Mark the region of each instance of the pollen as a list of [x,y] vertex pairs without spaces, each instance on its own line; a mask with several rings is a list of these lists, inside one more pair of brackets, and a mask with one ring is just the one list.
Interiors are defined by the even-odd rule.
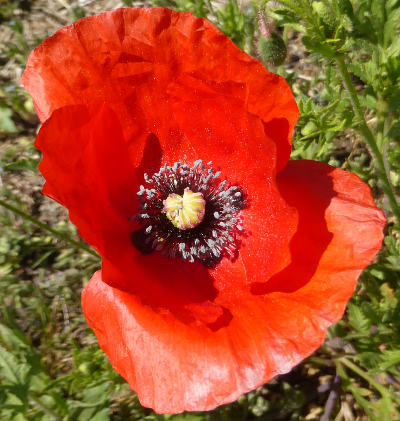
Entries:
[[163,211],[175,227],[184,230],[190,229],[195,227],[202,222],[205,212],[205,201],[202,194],[199,192],[194,193],[189,188],[185,188],[183,196],[173,193],[168,196],[163,202],[164,207]]

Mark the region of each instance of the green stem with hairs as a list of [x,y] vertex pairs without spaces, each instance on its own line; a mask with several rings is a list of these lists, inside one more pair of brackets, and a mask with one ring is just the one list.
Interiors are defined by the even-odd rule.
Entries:
[[30,215],[4,201],[0,199],[0,206],[10,211],[44,230],[49,232],[62,240],[69,243],[74,246],[89,253],[100,260],[100,256],[92,249],[86,246],[79,242],[72,239],[68,236],[60,232],[41,222],[37,219]]
[[352,362],[347,358],[346,357],[342,357],[337,360],[337,361],[345,366],[351,370],[365,380],[379,392],[383,398],[387,397],[387,391],[385,387],[378,382],[371,376]]
[[[338,359],[337,358],[336,362],[343,365],[352,371],[365,380],[379,392],[382,397],[383,403],[382,407],[385,412],[382,419],[392,419],[391,414],[395,413],[396,410],[389,394],[388,389],[381,384],[366,372],[359,367],[347,358],[346,357],[342,357]],[[354,385],[351,386],[354,387]]]
[[373,155],[377,172],[381,180],[383,189],[388,198],[392,210],[397,220],[398,224],[400,224],[400,207],[396,199],[394,189],[391,184],[381,151],[379,149],[374,136],[365,119],[364,113],[360,104],[355,88],[348,70],[343,55],[336,55],[335,60],[340,74],[343,80],[345,86],[350,95],[350,97],[354,112],[359,122],[358,130],[361,132]]

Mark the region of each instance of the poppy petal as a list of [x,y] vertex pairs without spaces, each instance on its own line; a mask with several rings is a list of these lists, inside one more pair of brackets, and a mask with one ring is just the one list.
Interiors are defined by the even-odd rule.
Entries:
[[[129,147],[124,140],[120,124],[113,111],[105,107],[89,109],[83,106],[67,106],[55,111],[42,127],[36,142],[44,157],[39,169],[47,180],[43,192],[68,208],[71,220],[77,227],[82,237],[96,248],[103,257],[103,276],[105,281],[111,285],[139,295],[142,301],[157,311],[168,311],[181,321],[190,324],[202,323],[209,325],[224,323],[224,308],[214,302],[218,292],[214,285],[214,274],[198,263],[192,264],[183,262],[179,259],[169,259],[156,253],[145,257],[132,245],[131,234],[138,226],[129,218],[136,213],[137,205],[136,193],[140,184],[134,175],[142,176],[148,165],[147,159],[143,159],[143,169],[135,168],[130,159]],[[281,242],[269,243],[276,256],[281,257],[283,248],[288,256],[287,246],[295,226],[291,225],[291,220],[296,218],[276,190],[269,191],[261,185],[271,186],[267,183],[258,182],[259,185],[248,185],[260,197],[276,208],[277,220],[267,226],[267,232],[274,230],[276,238],[280,234]],[[246,127],[246,114],[236,113],[231,116],[245,126],[241,134],[249,137],[249,145],[256,143],[251,138],[252,131]],[[249,227],[254,223],[254,231],[266,228],[256,221],[258,207],[254,203],[247,218]],[[249,280],[241,273],[231,278],[231,288],[239,289]],[[254,244],[253,249],[260,248],[261,241],[265,236],[257,236],[258,231],[252,233],[246,244]],[[243,158],[234,147],[227,158],[238,165]],[[220,136],[219,147],[224,148],[231,136],[237,136],[233,129],[226,133],[227,142]],[[255,166],[262,173],[268,173],[268,160]],[[168,147],[160,144],[160,159]],[[153,153],[155,147],[151,145],[149,154]],[[260,261],[254,256],[253,265]],[[264,179],[258,174],[255,181]],[[262,128],[259,136],[265,136]],[[207,148],[205,158],[209,159]],[[271,147],[265,142],[265,148]],[[170,144],[175,141],[170,137]],[[249,267],[248,276],[252,273]]]
[[234,295],[234,291],[220,289],[215,301],[230,312],[231,316],[224,326],[214,330],[203,325],[195,326],[182,323],[169,313],[155,313],[153,309],[143,304],[136,296],[111,287],[102,281],[101,272],[97,272],[85,288],[82,297],[82,304],[85,316],[116,371],[120,373],[137,393],[142,404],[153,408],[159,413],[175,413],[187,410],[207,410],[234,400],[241,394],[258,387],[275,375],[286,372],[308,355],[323,342],[327,328],[341,317],[361,271],[375,256],[381,245],[385,220],[382,213],[374,204],[369,187],[356,176],[321,163],[309,161],[292,161],[278,177],[278,185],[284,198],[299,211],[299,227],[291,242],[292,261],[289,266],[266,282],[253,285],[253,290]]
[[[190,75],[207,82],[218,82],[225,93],[232,94],[232,86],[241,87],[241,99],[246,105],[248,112],[260,117],[270,138],[275,142],[278,152],[277,170],[283,168],[289,158],[292,133],[298,117],[298,109],[288,86],[284,79],[277,75],[269,73],[260,62],[251,58],[237,47],[211,23],[203,19],[196,18],[190,13],[180,13],[165,9],[120,9],[79,20],[73,25],[61,29],[32,52],[21,80],[34,99],[35,107],[41,120],[45,121],[55,109],[68,105],[97,102],[106,102],[125,121],[124,132],[127,139],[134,135],[128,121],[140,112],[150,128],[169,107],[165,96],[169,83],[182,75]],[[136,98],[140,104],[140,110],[132,109],[131,98]]]
[[[254,287],[262,294],[278,291],[289,293],[310,285],[309,278],[321,272],[321,277],[316,284],[322,288],[321,293],[325,297],[328,291],[323,292],[330,284],[326,281],[330,274],[334,275],[338,283],[332,292],[336,302],[340,302],[338,294],[345,294],[343,301],[347,301],[353,291],[357,277],[365,267],[369,264],[381,247],[385,220],[383,212],[376,207],[369,187],[355,175],[319,162],[302,160],[298,161],[290,161],[285,169],[277,176],[277,182],[282,195],[289,204],[299,211],[299,223],[297,231],[291,241],[291,265],[271,279]],[[354,273],[349,283],[349,273]],[[339,284],[339,279],[343,279],[344,285]]]
[[[140,295],[142,302],[156,309],[165,309],[187,323],[199,323],[212,324],[224,316],[224,309],[213,302],[218,293],[213,282],[222,270],[230,270],[229,260],[215,271],[209,271],[199,263],[185,263],[180,259],[169,259],[156,252],[144,257],[131,243],[131,233],[140,226],[129,218],[136,214],[138,203],[136,194],[142,181],[137,181],[151,167],[154,156],[158,154],[156,169],[165,159],[169,163],[190,157],[191,162],[201,156],[206,162],[215,156],[217,165],[226,171],[228,177],[236,181],[237,174],[244,174],[239,184],[249,193],[250,207],[244,211],[244,228],[248,235],[243,241],[240,261],[246,261],[246,273],[239,269],[230,279],[230,288],[239,290],[256,278],[266,279],[289,262],[288,244],[297,224],[297,214],[281,197],[273,181],[275,146],[264,134],[264,129],[258,118],[247,114],[240,104],[214,95],[197,112],[206,119],[197,118],[187,121],[181,115],[189,103],[183,102],[181,108],[175,107],[176,114],[182,125],[178,140],[169,134],[167,141],[150,136],[139,166],[133,162],[141,155],[136,152],[133,160],[131,150],[136,144],[125,142],[120,123],[114,112],[106,106],[87,108],[83,106],[67,106],[55,111],[42,127],[36,142],[44,157],[39,169],[47,180],[43,192],[68,208],[71,220],[77,227],[82,237],[97,249],[103,258],[103,279],[110,285]],[[222,115],[228,109],[221,125],[207,120],[211,111]],[[179,147],[179,142],[189,138],[194,146]],[[243,144],[243,148],[235,148],[237,139]],[[209,137],[201,136],[206,128]],[[264,218],[264,212],[269,214],[270,218]],[[189,155],[183,155],[182,150],[188,151]],[[246,163],[252,160],[250,169]]]
[[128,161],[128,150],[122,134],[121,126],[113,111],[104,106],[92,113],[84,106],[75,105],[64,107],[55,111],[50,119],[44,123],[34,145],[43,152],[43,159],[39,167],[46,180],[43,190],[44,193],[68,208],[71,220],[78,228],[81,236],[102,254],[107,254],[107,250],[112,244],[122,242],[121,237],[127,237],[129,242],[129,235],[135,225],[129,218],[137,207],[136,193],[139,184],[135,177],[134,166]]
[[193,160],[197,158],[213,161],[214,167],[222,171],[222,177],[241,187],[247,196],[249,206],[242,212],[245,237],[240,248],[241,258],[246,266],[246,278],[243,283],[251,283],[256,278],[267,279],[274,273],[280,270],[289,263],[288,241],[292,236],[297,226],[297,212],[283,200],[275,184],[276,152],[275,145],[266,132],[260,118],[246,112],[245,106],[238,99],[237,87],[231,86],[231,90],[236,93],[230,98],[225,90],[221,94],[221,87],[215,83],[210,87],[195,78],[186,76],[177,79],[169,88],[170,103],[179,128],[188,140],[188,144],[165,149],[177,159],[181,149],[189,152],[194,152]]

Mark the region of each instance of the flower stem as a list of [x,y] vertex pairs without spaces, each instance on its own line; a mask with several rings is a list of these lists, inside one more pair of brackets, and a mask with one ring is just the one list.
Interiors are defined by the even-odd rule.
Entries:
[[72,245],[89,253],[96,258],[100,258],[100,256],[92,249],[86,246],[79,242],[72,239],[68,236],[60,232],[41,222],[37,219],[30,215],[2,200],[0,200],[0,205],[6,209],[18,215],[24,219],[36,225],[42,229],[47,231],[59,238]]
[[[395,412],[394,405],[389,394],[388,389],[381,384],[366,372],[359,367],[344,356],[336,360],[337,363],[342,364],[365,380],[379,392],[382,397],[383,402],[382,407],[385,413],[382,419],[392,419],[391,414]],[[353,396],[358,400],[356,394],[355,396],[356,389],[352,389]],[[356,386],[353,385],[349,386],[350,390]],[[364,409],[367,411],[367,405]]]
[[354,112],[359,122],[359,130],[362,134],[372,153],[375,161],[376,169],[382,183],[383,189],[388,198],[392,211],[400,225],[400,207],[396,199],[393,187],[392,187],[385,165],[382,153],[379,149],[374,136],[367,123],[362,109],[353,83],[344,59],[342,55],[336,55],[335,60],[342,78],[345,86],[349,93]]
[[379,392],[383,398],[387,398],[387,391],[384,386],[383,386],[367,373],[360,368],[355,364],[349,360],[345,357],[342,357],[337,360],[365,380]]

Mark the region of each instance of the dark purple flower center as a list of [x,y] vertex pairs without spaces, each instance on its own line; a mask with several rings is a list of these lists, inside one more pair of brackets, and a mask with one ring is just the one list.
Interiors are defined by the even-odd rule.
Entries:
[[221,172],[215,172],[211,162],[204,164],[201,160],[197,160],[191,168],[181,162],[177,162],[170,166],[166,164],[156,173],[151,177],[144,173],[146,187],[141,185],[137,194],[140,202],[138,212],[135,218],[139,221],[143,228],[132,233],[132,243],[145,255],[157,250],[169,257],[180,257],[189,262],[199,261],[207,267],[213,267],[225,256],[234,257],[237,252],[238,246],[237,234],[243,230],[239,211],[246,206],[246,198],[242,190],[237,185],[231,186],[226,180],[220,181]]

